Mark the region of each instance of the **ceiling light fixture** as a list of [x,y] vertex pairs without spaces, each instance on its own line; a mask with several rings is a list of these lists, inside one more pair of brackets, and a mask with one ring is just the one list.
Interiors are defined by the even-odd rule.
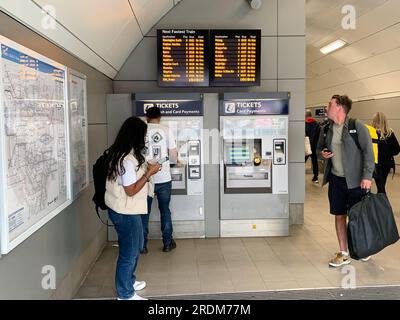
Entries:
[[347,44],[346,42],[340,39],[337,40],[321,48],[320,51],[324,54],[328,54],[332,52],[341,48]]

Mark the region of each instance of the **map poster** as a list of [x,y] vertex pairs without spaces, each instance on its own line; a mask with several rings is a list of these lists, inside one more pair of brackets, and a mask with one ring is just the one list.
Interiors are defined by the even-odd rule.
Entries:
[[74,199],[78,197],[79,193],[87,187],[89,183],[88,150],[88,130],[87,111],[86,88],[86,76],[70,69],[69,68],[68,79],[69,85],[68,89],[69,95],[70,139],[71,165],[71,172],[72,194]]
[[71,203],[70,188],[69,161],[66,98],[66,68],[59,64],[33,51],[3,37],[0,37],[1,48],[0,71],[0,106],[1,186],[1,241],[2,253],[7,253],[37,230]]

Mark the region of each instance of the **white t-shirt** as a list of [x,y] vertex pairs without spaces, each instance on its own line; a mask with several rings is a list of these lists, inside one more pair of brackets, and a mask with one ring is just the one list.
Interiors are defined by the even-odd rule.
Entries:
[[[172,130],[169,130],[169,128],[160,124],[148,123],[147,136],[147,149],[146,160],[157,160],[169,156],[169,149],[176,149],[176,142]],[[171,181],[170,164],[171,162],[167,161],[162,164],[162,167],[160,171],[154,175],[152,177],[154,183],[163,183]]]
[[125,171],[126,172],[122,175],[118,177],[118,183],[123,186],[128,186],[132,184],[136,183],[137,180],[136,169],[133,162],[129,160],[125,159],[123,160],[123,164]]

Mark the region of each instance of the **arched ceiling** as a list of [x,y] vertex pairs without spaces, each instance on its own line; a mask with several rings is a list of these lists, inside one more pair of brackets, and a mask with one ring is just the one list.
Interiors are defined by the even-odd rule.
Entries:
[[[307,106],[323,105],[333,93],[347,93],[355,100],[400,96],[400,0],[306,0],[307,79],[306,83],[307,99]],[[180,0],[4,0],[0,0],[0,9],[34,30],[111,78],[114,78],[132,51],[157,22],[177,4]],[[343,15],[341,11],[344,5],[354,5],[357,17],[355,30],[344,30],[341,26]],[[344,48],[324,56],[318,49],[336,39],[343,39],[348,43]],[[43,7],[51,5],[49,13],[55,17],[56,25],[50,27]]]
[[[0,0],[0,9],[50,40],[111,78],[113,79],[131,52],[154,25],[181,0]],[[55,23],[50,23],[46,11],[55,19]]]
[[[324,105],[334,93],[347,94],[356,101],[391,97],[400,95],[400,0],[306,0],[306,39],[307,75],[306,88],[307,106]],[[344,5],[353,5],[356,10],[356,28],[352,30],[343,30],[342,25],[343,16],[342,9]],[[337,39],[344,40],[348,43],[345,47],[325,56],[318,50],[323,46]]]

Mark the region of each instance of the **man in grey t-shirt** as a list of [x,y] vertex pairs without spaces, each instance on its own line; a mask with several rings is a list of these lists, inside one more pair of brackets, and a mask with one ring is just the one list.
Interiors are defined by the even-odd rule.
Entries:
[[355,127],[360,147],[358,148],[349,131],[349,119],[348,114],[351,109],[352,104],[352,100],[347,96],[334,95],[328,105],[327,110],[327,115],[330,120],[326,127],[321,130],[317,148],[317,152],[322,158],[326,160],[323,184],[329,183],[328,195],[330,204],[330,211],[335,217],[335,224],[340,250],[329,263],[330,266],[337,267],[350,263],[348,251],[347,232],[347,212],[353,205],[360,201],[365,193],[365,190],[370,189],[374,167],[374,158],[372,146],[372,141],[368,130],[362,122],[358,120],[355,121]]

